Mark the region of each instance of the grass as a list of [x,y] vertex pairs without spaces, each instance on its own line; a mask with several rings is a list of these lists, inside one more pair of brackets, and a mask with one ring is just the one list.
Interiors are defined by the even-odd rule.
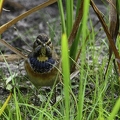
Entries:
[[[58,92],[56,97],[57,101],[54,105],[51,104],[52,100],[52,95],[51,97],[53,91],[46,92],[44,89],[39,91],[41,93],[37,96],[41,99],[38,101],[34,101],[38,99],[35,96],[35,91],[34,87],[30,87],[30,85],[26,83],[27,77],[16,77],[12,79],[14,85],[18,84],[18,86],[13,87],[13,91],[12,97],[3,113],[0,117],[1,119],[10,120],[14,118],[17,120],[24,120],[28,119],[37,120],[111,120],[115,120],[120,119],[120,97],[119,99],[120,87],[119,78],[115,71],[114,66],[112,61],[114,58],[114,54],[113,56],[106,76],[104,80],[104,74],[107,62],[108,62],[108,47],[107,38],[101,38],[97,36],[101,31],[101,35],[105,34],[103,29],[100,31],[94,27],[94,23],[90,20],[89,15],[90,17],[89,10],[89,1],[85,0],[84,4],[85,4],[83,17],[78,29],[77,33],[75,37],[75,41],[73,43],[69,48],[69,42],[67,42],[74,22],[77,14],[78,16],[78,11],[80,7],[78,4],[73,5],[73,1],[70,2],[70,5],[66,4],[66,16],[64,13],[62,2],[63,1],[59,0],[58,3],[60,12],[61,20],[61,24],[62,24],[61,28],[63,35],[61,35],[61,49],[62,71],[62,75],[63,85],[57,85],[57,92]],[[76,70],[72,71],[75,76],[71,79],[71,69],[74,62],[78,71],[79,69],[79,74],[75,75],[75,71]],[[81,48],[80,56],[77,62],[75,59],[77,55]],[[118,37],[117,46],[120,51],[119,40],[120,38]],[[0,102],[0,106],[4,105],[2,99]],[[8,62],[8,69],[12,75]],[[81,0],[79,0],[76,2],[81,4]],[[73,12],[73,8],[76,13],[74,16]],[[53,30],[50,25],[47,26]],[[33,104],[37,102],[38,106]],[[23,83],[22,84],[23,88],[19,84]],[[72,10],[72,15],[70,14]],[[27,92],[25,93],[26,88]],[[87,37],[87,42],[86,40]],[[2,75],[1,78],[2,80]]]
[[63,74],[64,89],[65,101],[65,115],[66,113],[65,119],[69,119],[70,114],[69,110],[70,112],[70,102],[67,101],[70,100],[70,93],[69,89],[70,85],[70,72],[69,67],[70,69],[69,62],[69,58],[68,49],[68,45],[67,40],[68,42],[66,34],[63,34],[62,38],[61,42],[62,40],[62,45],[61,43],[62,47],[61,50],[62,50],[61,54],[62,52],[62,61],[63,61],[65,62],[62,62]]

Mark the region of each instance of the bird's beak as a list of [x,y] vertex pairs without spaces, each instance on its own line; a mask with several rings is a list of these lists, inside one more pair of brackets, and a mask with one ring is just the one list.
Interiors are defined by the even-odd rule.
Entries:
[[47,44],[43,44],[43,47],[47,46],[45,45]]

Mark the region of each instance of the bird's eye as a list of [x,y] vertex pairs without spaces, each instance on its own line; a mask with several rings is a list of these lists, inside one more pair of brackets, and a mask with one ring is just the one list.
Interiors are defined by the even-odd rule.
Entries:
[[46,42],[46,45],[50,46],[51,47],[52,47],[52,43],[50,39]]
[[33,49],[34,49],[38,46],[42,44],[39,39],[36,39],[36,40],[33,45]]
[[48,45],[53,44],[51,43],[53,42],[49,41],[45,44]]
[[37,37],[36,42],[39,46],[40,45],[42,44],[41,40],[38,38]]

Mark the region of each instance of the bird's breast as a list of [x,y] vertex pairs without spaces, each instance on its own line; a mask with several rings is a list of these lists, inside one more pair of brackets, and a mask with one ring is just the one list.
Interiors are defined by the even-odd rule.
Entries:
[[56,76],[58,72],[57,68],[56,70],[57,65],[56,61],[53,59],[52,58],[47,60],[48,61],[40,62],[36,59],[34,58],[28,58],[30,59],[26,59],[25,62],[25,68],[29,78],[30,78],[30,80],[36,87],[41,86],[52,86],[54,84]]

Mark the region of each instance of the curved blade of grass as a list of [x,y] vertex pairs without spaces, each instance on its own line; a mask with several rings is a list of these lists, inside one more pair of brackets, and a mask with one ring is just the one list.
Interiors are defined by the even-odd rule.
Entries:
[[48,1],[35,7],[20,15],[14,19],[8,22],[0,27],[0,34],[1,34],[10,27],[20,20],[35,12],[39,10],[52,4],[56,2],[58,0],[48,0]]
[[120,109],[120,98],[119,98],[116,103],[109,117],[108,116],[108,120],[114,120],[115,117],[117,113]]
[[6,42],[5,40],[1,39],[0,40],[0,44],[2,44],[8,48],[15,53],[21,57],[25,59],[28,57],[23,54],[18,50]]
[[119,18],[117,8],[117,4],[116,0],[111,0],[112,3],[109,3],[110,8],[109,15],[110,28],[108,29],[110,29],[110,33],[114,41],[115,42],[116,42],[117,34],[118,36],[119,24]]
[[[95,4],[93,0],[90,1],[92,7],[99,19],[105,32],[107,37],[109,41],[110,46],[112,50],[114,53],[116,59],[120,60],[120,58],[119,53],[114,43],[114,40],[113,40],[111,35],[110,34],[107,26],[101,14],[101,13]],[[117,61],[119,72],[120,75],[120,63],[118,62]]]
[[[109,21],[110,25],[109,29],[110,33],[111,36],[114,41],[114,45],[116,43],[116,39],[119,31],[119,17],[117,9],[117,4],[116,0],[112,0],[110,1],[109,2],[109,8],[110,6],[109,11]],[[106,75],[106,74],[108,70],[110,62],[112,55],[112,50],[110,44],[109,47],[109,58],[105,73],[105,77]]]
[[63,34],[62,37],[62,41],[61,39],[62,43],[61,49],[62,51],[62,64],[63,76],[64,88],[65,102],[65,112],[66,114],[65,113],[66,117],[65,120],[69,120],[69,116],[70,106],[70,95],[69,91],[70,79],[70,74],[69,61],[68,46],[68,44],[66,34]]
[[12,93],[10,93],[4,104],[0,110],[0,116],[1,116],[5,109],[8,103],[9,102],[12,95]]
[[5,55],[0,55],[0,62],[4,62],[4,57],[8,63],[8,61],[13,61],[23,59],[21,57],[15,54],[3,54]]
[[93,6],[93,8],[101,23],[107,36],[111,47],[117,59],[118,58],[119,60],[119,57],[120,59],[119,54],[116,47],[114,43],[114,41],[111,36],[108,30],[108,28],[101,14],[101,13],[93,1],[93,0],[90,1],[92,8]]

